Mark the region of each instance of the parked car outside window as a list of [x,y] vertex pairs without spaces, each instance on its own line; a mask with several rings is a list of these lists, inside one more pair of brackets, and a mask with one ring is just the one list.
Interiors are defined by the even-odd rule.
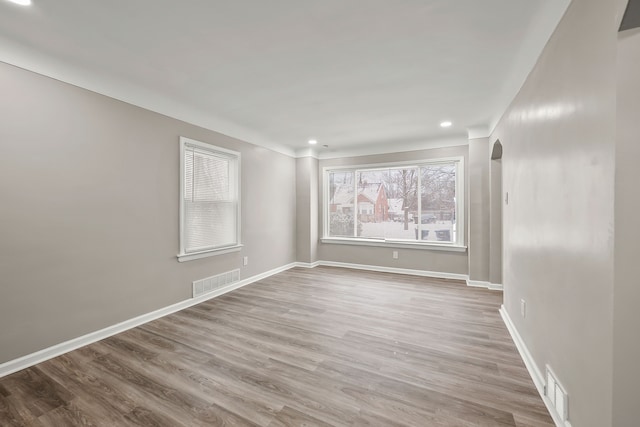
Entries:
[[[436,216],[433,214],[422,214],[421,217],[421,224],[431,224],[436,222]],[[420,240],[426,240],[428,236],[430,230],[425,230],[424,228],[421,232],[421,236]],[[418,217],[416,216],[414,217],[415,229],[415,236],[418,241],[418,233],[419,227],[417,221]]]

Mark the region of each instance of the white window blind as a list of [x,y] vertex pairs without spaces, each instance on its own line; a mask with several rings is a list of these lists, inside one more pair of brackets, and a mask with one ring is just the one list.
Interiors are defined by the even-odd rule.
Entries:
[[239,153],[182,138],[182,149],[181,234],[181,253],[184,255],[233,247],[239,245]]

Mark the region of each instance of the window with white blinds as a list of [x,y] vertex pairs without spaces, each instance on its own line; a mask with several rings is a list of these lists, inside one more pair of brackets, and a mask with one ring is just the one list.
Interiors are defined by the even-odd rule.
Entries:
[[240,244],[239,219],[240,219],[239,186],[240,153],[181,137],[181,208],[180,212],[181,230],[180,236],[181,244],[179,260],[193,259],[233,250],[239,250]]

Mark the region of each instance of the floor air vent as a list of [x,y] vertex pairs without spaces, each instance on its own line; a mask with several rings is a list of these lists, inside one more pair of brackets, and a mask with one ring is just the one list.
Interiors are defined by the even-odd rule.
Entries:
[[566,391],[560,384],[556,376],[548,365],[546,365],[546,377],[547,382],[545,388],[545,393],[556,411],[558,415],[563,422],[568,419],[568,396]]
[[198,280],[193,282],[193,297],[200,296],[217,290],[232,284],[240,280],[240,270],[236,269],[228,272],[223,273],[213,276]]

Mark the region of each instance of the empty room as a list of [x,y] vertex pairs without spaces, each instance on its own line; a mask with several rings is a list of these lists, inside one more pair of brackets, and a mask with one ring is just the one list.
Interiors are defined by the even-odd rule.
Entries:
[[640,0],[282,0],[194,1],[0,0],[0,426],[389,426],[634,427],[639,425],[640,296],[638,159],[640,155]]

